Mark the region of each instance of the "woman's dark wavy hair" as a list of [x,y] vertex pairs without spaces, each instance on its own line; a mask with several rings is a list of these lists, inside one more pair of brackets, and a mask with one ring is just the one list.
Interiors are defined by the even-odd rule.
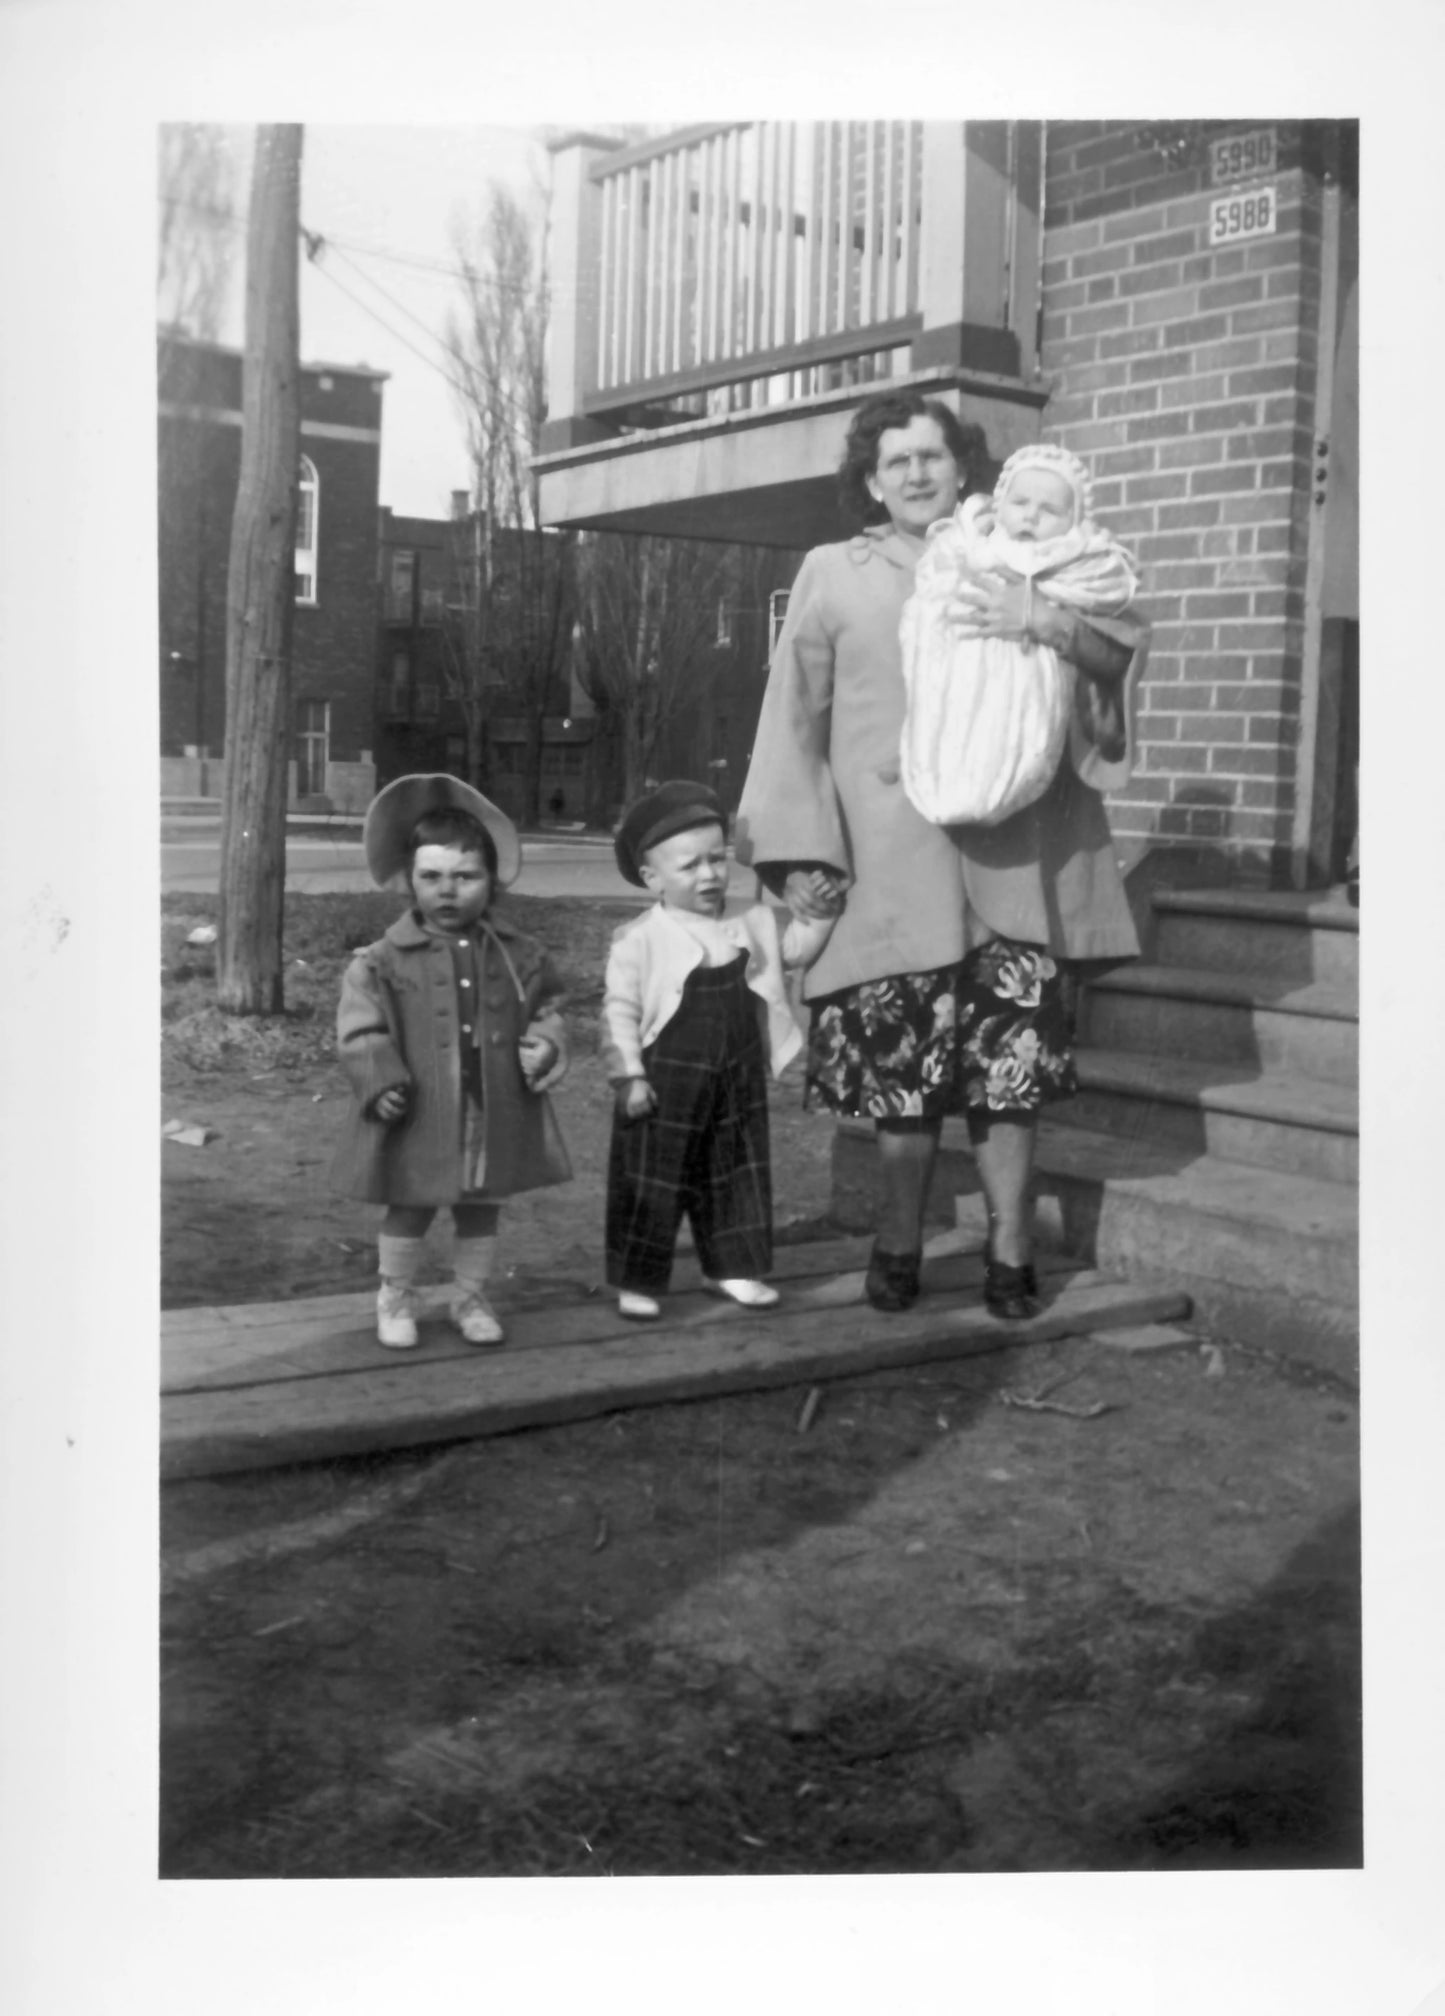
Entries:
[[868,492],[867,478],[876,472],[881,435],[887,430],[906,428],[914,418],[927,417],[938,422],[961,476],[961,495],[990,485],[994,469],[982,429],[973,423],[961,421],[945,403],[915,391],[902,389],[873,395],[856,410],[847,433],[844,455],[838,470],[839,497],[845,513],[864,526],[888,521],[887,509]]

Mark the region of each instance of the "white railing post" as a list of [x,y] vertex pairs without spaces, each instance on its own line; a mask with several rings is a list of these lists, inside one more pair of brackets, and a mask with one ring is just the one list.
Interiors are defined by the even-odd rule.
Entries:
[[[1018,374],[1026,350],[1031,358],[1037,269],[1036,241],[1037,188],[1020,192],[1016,202],[1011,188],[1009,127],[1006,122],[923,123],[922,222],[920,289],[923,328],[912,347],[913,364],[957,363],[1004,375]],[[1022,299],[1017,281],[1027,278],[1029,299]],[[1037,150],[1023,153],[1033,164],[1037,183]]]
[[601,278],[601,191],[588,172],[594,162],[614,150],[620,143],[584,133],[571,133],[551,143],[552,177],[550,232],[551,303],[547,340],[547,417],[543,431],[543,449],[555,449],[605,437],[614,430],[585,419],[585,396],[596,388]]

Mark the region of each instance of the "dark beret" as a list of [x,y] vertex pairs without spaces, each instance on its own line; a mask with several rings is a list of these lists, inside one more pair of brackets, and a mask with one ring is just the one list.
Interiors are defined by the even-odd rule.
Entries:
[[687,780],[672,780],[662,783],[639,799],[625,812],[613,839],[617,864],[623,877],[636,886],[645,886],[640,867],[642,857],[649,848],[674,835],[699,826],[716,823],[727,829],[726,813],[715,793],[707,786]]

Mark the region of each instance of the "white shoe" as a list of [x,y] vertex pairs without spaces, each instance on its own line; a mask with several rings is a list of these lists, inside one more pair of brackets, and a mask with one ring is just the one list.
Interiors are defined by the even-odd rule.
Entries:
[[504,1340],[503,1327],[483,1293],[475,1289],[465,1292],[455,1305],[453,1313],[454,1320],[463,1338],[470,1343],[480,1345],[500,1345]]
[[757,1309],[771,1308],[779,1302],[779,1291],[760,1281],[743,1278],[715,1279],[704,1278],[703,1287],[706,1292],[729,1299],[743,1307]]
[[414,1289],[407,1283],[382,1282],[377,1301],[377,1333],[380,1344],[388,1349],[404,1350],[417,1348],[419,1341],[417,1323],[418,1305]]
[[618,1299],[618,1310],[621,1315],[632,1320],[649,1321],[658,1319],[661,1314],[661,1305],[655,1298],[633,1291],[620,1291]]

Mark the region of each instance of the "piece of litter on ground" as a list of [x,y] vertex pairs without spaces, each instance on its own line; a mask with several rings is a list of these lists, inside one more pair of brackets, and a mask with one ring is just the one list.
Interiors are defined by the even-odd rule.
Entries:
[[807,1433],[816,1417],[822,1399],[822,1389],[816,1386],[809,1389],[799,1413],[796,1425],[796,1432],[801,1435]]
[[1202,1348],[1205,1376],[1216,1378],[1224,1377],[1226,1368],[1223,1352],[1219,1347],[1211,1345]]
[[1128,1352],[1148,1352],[1176,1348],[1198,1346],[1199,1338],[1178,1325],[1165,1323],[1146,1323],[1141,1325],[1089,1332],[1089,1342]]
[[607,1545],[610,1529],[605,1514],[598,1514],[592,1545],[592,1552],[599,1552]]
[[200,925],[191,930],[188,934],[185,942],[189,945],[201,947],[215,946],[218,936],[216,927],[209,925]]
[[1002,1469],[994,1469],[985,1473],[987,1480],[1003,1483],[1012,1481],[1012,1474]]
[[936,1417],[936,1424],[940,1431],[946,1431],[949,1427],[949,1422],[948,1417],[940,1413]]
[[1005,1406],[1032,1411],[1048,1411],[1079,1419],[1092,1419],[1113,1410],[1112,1402],[1098,1402],[1082,1407],[1019,1393],[1003,1387],[998,1394],[999,1401]]
[[909,1556],[917,1556],[928,1552],[927,1543],[921,1540],[915,1540],[907,1543],[904,1549],[905,1554]]
[[202,1124],[172,1120],[165,1123],[162,1130],[163,1137],[180,1145],[203,1147],[217,1137],[216,1130]]
[[256,1638],[271,1635],[303,1623],[307,1620],[303,1613],[271,1623],[257,1630],[250,1635]]

